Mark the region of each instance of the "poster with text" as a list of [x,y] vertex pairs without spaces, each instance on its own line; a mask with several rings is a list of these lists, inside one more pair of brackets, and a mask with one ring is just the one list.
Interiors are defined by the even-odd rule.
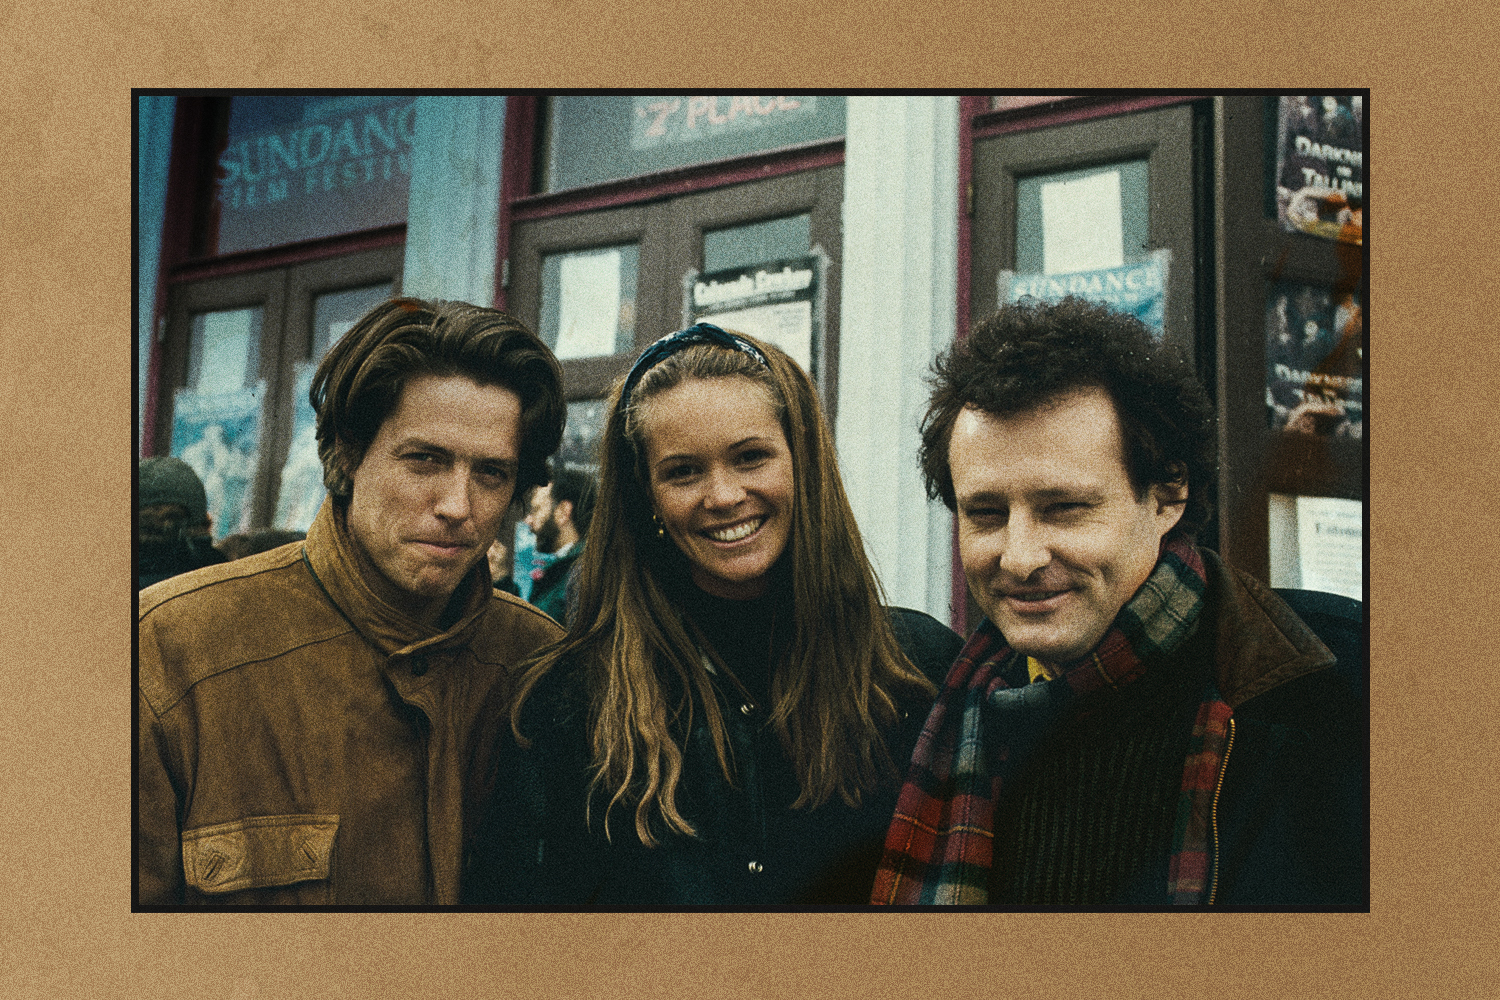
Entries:
[[1120,266],[1058,274],[1020,274],[1010,271],[1000,271],[997,283],[998,301],[1005,305],[1029,296],[1051,303],[1068,296],[1075,296],[1102,303],[1115,310],[1138,318],[1159,338],[1164,337],[1165,309],[1171,251],[1165,248],[1154,251],[1144,260]]
[[1270,428],[1290,433],[1359,440],[1363,435],[1363,319],[1359,296],[1355,292],[1340,295],[1327,288],[1285,281],[1273,284],[1266,308],[1266,400]]
[[1363,96],[1310,95],[1279,98],[1277,130],[1276,196],[1278,219],[1283,229],[1355,244],[1362,243],[1363,189]]
[[815,305],[818,288],[818,258],[810,256],[703,274],[692,279],[690,290],[690,322],[708,322],[726,329],[743,332],[780,348],[813,376],[817,375],[814,364],[816,341]]
[[214,541],[249,529],[250,493],[259,456],[265,381],[237,392],[206,395],[184,389],[175,393],[171,453],[195,469],[204,486]]
[[1297,496],[1296,511],[1301,588],[1340,594],[1356,600],[1363,600],[1363,525],[1364,506],[1360,501],[1338,498]]
[[262,248],[352,231],[402,223],[406,218],[412,151],[415,144],[415,100],[408,95],[289,95],[234,97],[225,148],[219,157],[215,187],[218,218],[216,247],[219,253]]

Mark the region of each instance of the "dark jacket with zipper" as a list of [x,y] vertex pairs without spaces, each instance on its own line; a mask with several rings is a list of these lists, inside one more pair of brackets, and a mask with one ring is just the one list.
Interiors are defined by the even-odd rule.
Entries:
[[1233,710],[1230,742],[1222,765],[1212,830],[1214,838],[1209,903],[1226,905],[1350,906],[1365,909],[1369,904],[1369,712],[1366,694],[1362,611],[1356,602],[1314,593],[1274,593],[1254,579],[1229,568],[1212,553],[1204,553],[1219,591],[1228,593],[1217,615],[1219,662],[1216,683]]
[[[809,904],[865,904],[902,776],[931,703],[931,697],[914,693],[901,703],[902,722],[886,736],[895,771],[855,808],[836,796],[818,808],[790,808],[799,791],[792,764],[768,721],[765,704],[722,676],[713,679],[735,764],[735,783],[725,782],[702,711],[697,711],[685,747],[677,807],[699,832],[695,837],[659,832],[658,846],[642,846],[635,832],[633,808],[616,808],[609,813],[609,837],[603,831],[605,803],[596,792],[586,820],[589,789],[586,701],[576,672],[564,665],[544,678],[523,709],[522,732],[535,743],[502,762],[496,794],[469,861],[463,900],[474,904],[528,906],[728,906],[737,908]],[[888,612],[900,646],[914,664],[938,685],[963,644],[956,634],[926,614],[892,607]]]

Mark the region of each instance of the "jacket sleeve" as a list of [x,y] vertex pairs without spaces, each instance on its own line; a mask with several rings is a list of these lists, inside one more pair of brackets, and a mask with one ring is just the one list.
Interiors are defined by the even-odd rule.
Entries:
[[179,826],[179,800],[170,772],[165,736],[159,720],[143,695],[137,691],[136,793],[137,802],[135,852],[135,902],[139,905],[184,903],[184,882]]
[[906,608],[891,607],[887,609],[892,628],[903,651],[918,669],[940,688],[950,668],[962,649],[964,641],[959,635],[930,615]]
[[523,731],[535,741],[526,749],[507,739],[495,757],[488,802],[480,809],[480,819],[466,863],[461,902],[472,905],[507,906],[582,906],[591,901],[604,877],[603,847],[589,832],[585,819],[589,774],[581,719],[565,711],[560,717],[551,698],[540,691],[523,712]]

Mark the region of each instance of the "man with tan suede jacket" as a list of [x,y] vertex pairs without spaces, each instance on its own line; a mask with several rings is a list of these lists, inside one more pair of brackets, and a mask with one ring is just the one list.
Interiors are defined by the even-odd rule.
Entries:
[[564,411],[560,370],[550,350],[507,314],[463,304],[398,299],[380,305],[360,320],[325,357],[313,382],[319,450],[329,494],[304,542],[170,579],[141,592],[138,626],[135,904],[429,905],[455,903],[471,804],[489,792],[480,784],[506,728],[510,678],[518,663],[561,631],[536,609],[492,588],[485,555],[514,499],[547,480],[546,461],[560,441]]

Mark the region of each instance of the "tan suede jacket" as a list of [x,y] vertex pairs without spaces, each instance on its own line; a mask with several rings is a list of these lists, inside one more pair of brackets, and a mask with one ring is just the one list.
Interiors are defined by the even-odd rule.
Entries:
[[141,592],[138,626],[136,904],[286,904],[425,905],[457,902],[459,871],[473,807],[489,794],[483,784],[499,741],[508,739],[509,686],[519,661],[562,633],[553,621],[520,600],[492,590],[483,559],[465,583],[467,603],[458,623],[441,634],[381,602],[363,580],[341,520],[325,502],[305,542],[169,579]]

